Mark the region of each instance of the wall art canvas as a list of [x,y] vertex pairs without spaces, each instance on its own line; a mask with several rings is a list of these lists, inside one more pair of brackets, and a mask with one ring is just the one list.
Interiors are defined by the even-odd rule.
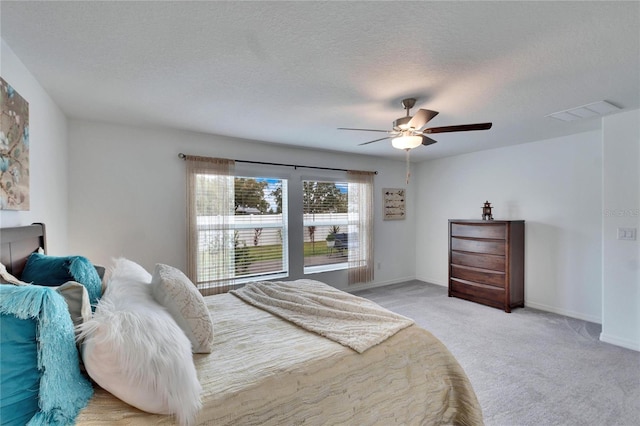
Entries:
[[0,210],[30,210],[29,182],[30,180],[29,157],[29,103],[17,93],[4,79],[0,76]]
[[406,204],[405,189],[401,188],[383,188],[383,201],[384,203],[383,208],[384,212],[383,217],[384,220],[401,220],[406,218]]

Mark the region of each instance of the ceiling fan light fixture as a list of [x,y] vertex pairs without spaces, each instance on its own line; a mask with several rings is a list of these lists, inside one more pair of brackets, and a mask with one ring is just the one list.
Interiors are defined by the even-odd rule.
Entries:
[[415,148],[422,144],[422,137],[414,135],[413,136],[409,135],[403,135],[405,136],[400,136],[392,139],[392,146],[397,149],[407,150]]
[[392,131],[376,129],[348,128],[337,128],[341,130],[366,131],[379,132],[386,133],[388,136],[376,139],[359,144],[360,145],[367,145],[376,142],[392,138],[392,146],[397,149],[409,151],[421,145],[430,145],[436,143],[436,141],[424,135],[436,133],[456,132],[482,130],[489,130],[492,126],[492,122],[425,128],[424,127],[428,122],[439,114],[437,111],[425,109],[419,109],[414,116],[410,116],[410,109],[414,106],[416,99],[414,98],[403,99],[402,104],[406,111],[406,116],[396,119],[393,123],[393,127]]

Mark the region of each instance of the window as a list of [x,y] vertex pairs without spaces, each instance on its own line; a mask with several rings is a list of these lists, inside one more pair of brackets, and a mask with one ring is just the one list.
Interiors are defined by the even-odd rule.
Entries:
[[[332,181],[331,175],[318,179],[299,180],[299,174],[287,175],[299,183],[290,188],[287,179],[270,169],[239,168],[237,176],[233,160],[206,157],[184,156],[187,164],[188,204],[188,237],[187,274],[204,295],[226,292],[235,285],[254,280],[263,280],[289,277],[291,258],[294,276],[347,268],[349,284],[373,281],[373,262],[372,205],[373,172],[347,171],[346,181]],[[289,240],[297,251],[289,253]]]
[[233,164],[221,168],[213,161],[188,167],[190,213],[189,218],[189,274],[204,295],[227,291],[230,286],[252,280],[284,277],[288,275],[287,180],[277,178],[242,176],[233,176]]
[[347,267],[348,255],[348,184],[344,182],[333,182],[304,180],[303,185],[303,208],[304,272],[308,273],[328,271]]
[[254,279],[287,275],[288,271],[287,240],[287,211],[286,207],[287,193],[287,181],[282,179],[259,177],[234,177],[234,217],[230,224],[234,234],[233,240],[234,254],[234,277]]

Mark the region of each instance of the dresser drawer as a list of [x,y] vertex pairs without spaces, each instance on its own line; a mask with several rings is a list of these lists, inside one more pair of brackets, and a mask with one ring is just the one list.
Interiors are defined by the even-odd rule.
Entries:
[[496,241],[474,240],[458,238],[451,238],[451,250],[460,251],[492,254],[505,256],[505,243],[501,241]]
[[452,223],[451,226],[451,236],[492,239],[500,239],[504,240],[506,237],[506,227],[502,224],[486,224],[478,225],[474,224]]
[[505,271],[505,256],[482,254],[461,252],[451,251],[451,264],[475,267],[499,271]]
[[475,268],[463,267],[464,266],[451,265],[451,277],[473,282],[499,287],[504,288],[505,284],[505,274],[502,272],[486,270],[480,270]]
[[466,282],[462,282],[451,277],[449,285],[450,287],[451,295],[461,297],[470,300],[476,301],[494,306],[500,307],[504,302],[505,293],[504,289]]

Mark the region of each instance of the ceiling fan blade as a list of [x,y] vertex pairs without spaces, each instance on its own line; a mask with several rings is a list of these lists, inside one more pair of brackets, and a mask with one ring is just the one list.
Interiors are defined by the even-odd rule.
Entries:
[[393,136],[388,136],[383,138],[382,138],[366,142],[359,144],[359,146],[365,145],[376,142],[391,138]]
[[437,141],[426,136],[422,135],[422,145],[428,146],[429,145],[437,143]]
[[423,130],[422,133],[427,134],[437,133],[454,132],[464,131],[483,130],[487,130],[492,127],[492,123],[479,123],[475,124],[459,125],[439,127],[428,128]]
[[361,131],[365,131],[382,132],[389,133],[389,131],[385,130],[369,129],[351,128],[336,128],[339,130],[350,130]]
[[435,117],[439,112],[425,109],[419,109],[418,111],[411,119],[407,124],[408,128],[418,129],[422,128],[425,124]]

